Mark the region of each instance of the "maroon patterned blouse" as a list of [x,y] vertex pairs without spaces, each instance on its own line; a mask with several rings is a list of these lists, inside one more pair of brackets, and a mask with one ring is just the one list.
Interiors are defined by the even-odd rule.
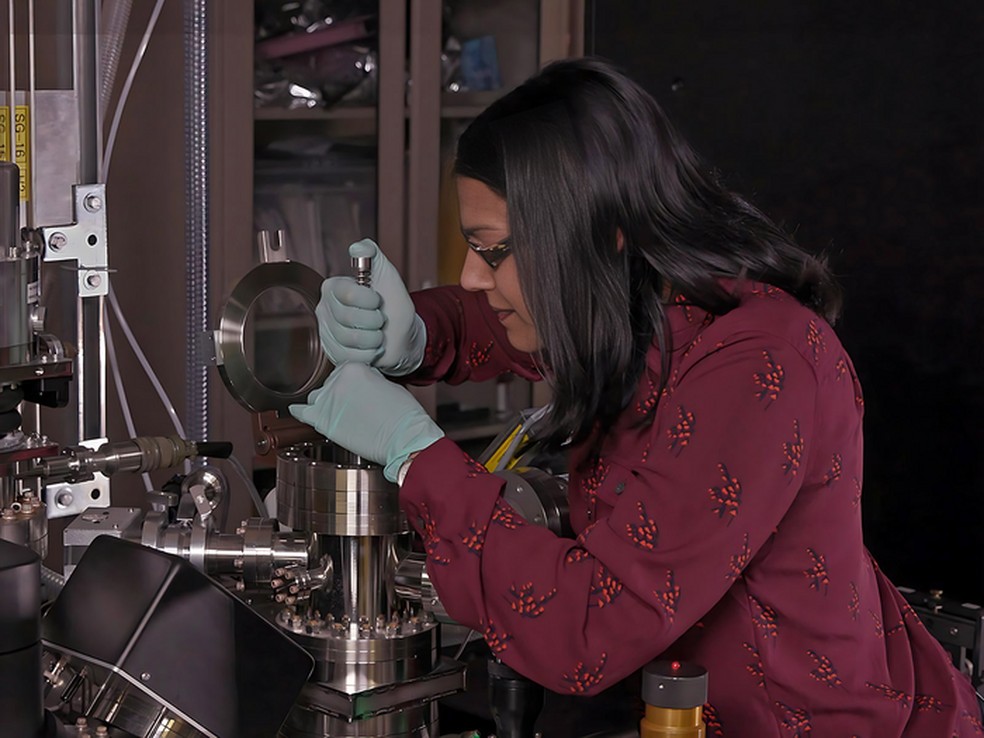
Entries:
[[[674,344],[667,387],[659,394],[660,351],[653,347],[634,399],[593,453],[588,444],[570,449],[570,510],[576,540],[560,538],[521,519],[499,496],[502,483],[444,438],[416,457],[400,493],[403,507],[425,542],[430,575],[451,617],[479,631],[502,661],[554,691],[588,695],[605,689],[659,655],[699,663],[709,670],[709,702],[704,712],[709,736],[860,738],[973,736],[984,734],[973,690],[864,548],[861,531],[863,397],[851,362],[830,326],[787,294],[767,285],[751,284],[742,289],[740,306],[717,318],[681,301],[667,307]],[[444,286],[413,296],[428,331],[427,354],[413,381],[488,379],[507,370],[533,380],[539,376],[529,355],[513,350],[482,295]]]

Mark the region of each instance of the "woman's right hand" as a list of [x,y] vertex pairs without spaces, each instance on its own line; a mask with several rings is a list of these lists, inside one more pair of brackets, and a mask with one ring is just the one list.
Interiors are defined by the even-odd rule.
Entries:
[[334,365],[349,362],[368,364],[391,376],[400,376],[411,373],[422,364],[426,339],[426,329],[398,272],[372,240],[364,239],[349,246],[350,257],[371,257],[371,287],[359,285],[354,278],[342,276],[328,278],[322,285],[320,300],[316,310],[322,347]]

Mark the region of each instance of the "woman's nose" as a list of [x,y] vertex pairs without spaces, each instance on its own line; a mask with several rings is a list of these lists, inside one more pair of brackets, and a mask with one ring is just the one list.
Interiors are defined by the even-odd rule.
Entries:
[[480,255],[469,249],[466,255],[459,280],[462,287],[469,291],[489,291],[495,287],[494,271]]

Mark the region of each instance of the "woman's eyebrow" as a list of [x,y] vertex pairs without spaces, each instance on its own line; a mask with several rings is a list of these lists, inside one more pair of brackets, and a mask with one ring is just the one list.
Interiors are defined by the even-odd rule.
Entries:
[[466,238],[472,236],[480,231],[486,231],[504,230],[501,225],[496,226],[490,225],[477,225],[467,228],[461,227],[461,232]]

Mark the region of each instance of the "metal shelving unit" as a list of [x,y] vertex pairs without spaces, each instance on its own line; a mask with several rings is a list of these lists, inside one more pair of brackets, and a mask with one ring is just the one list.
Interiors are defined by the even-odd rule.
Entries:
[[[450,93],[442,89],[441,73],[442,3],[431,0],[379,0],[377,44],[378,50],[377,104],[339,105],[325,109],[286,110],[252,107],[253,63],[252,18],[245,18],[237,4],[223,0],[214,5],[215,55],[213,78],[218,93],[215,108],[216,189],[214,270],[226,295],[255,262],[255,240],[252,233],[254,184],[253,155],[255,142],[269,140],[280,132],[309,126],[313,134],[353,135],[376,144],[375,237],[413,290],[439,283],[439,226],[442,210],[442,169],[447,159],[449,129],[466,123],[503,92],[535,72],[547,60],[582,54],[584,0],[459,0],[456,7],[469,14],[472,29],[495,36],[502,67],[502,91]],[[241,432],[241,421],[226,419],[237,414],[239,409],[222,396],[215,417],[231,433]],[[436,388],[415,390],[426,408],[434,413],[438,401]]]

